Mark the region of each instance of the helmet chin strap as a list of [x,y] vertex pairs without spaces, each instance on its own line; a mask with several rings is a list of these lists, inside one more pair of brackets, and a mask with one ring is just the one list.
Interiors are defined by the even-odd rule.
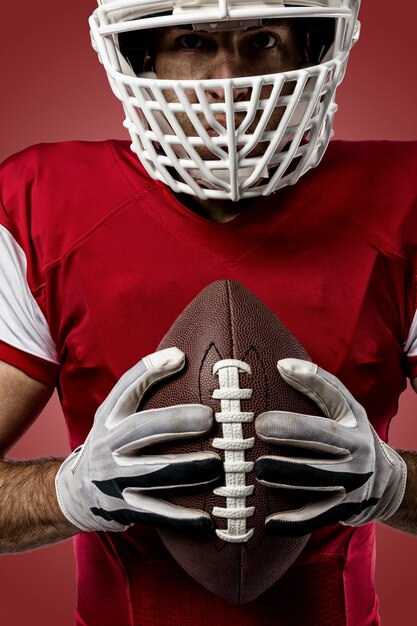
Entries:
[[[197,182],[203,185],[207,188],[216,189],[216,185],[206,178],[201,170],[197,169],[193,169],[189,172]],[[237,175],[239,186],[252,175],[255,168],[254,166],[250,167],[242,167],[238,168]],[[228,169],[225,168],[216,170],[216,177],[223,182],[230,183],[230,173]],[[262,171],[257,182],[269,178],[268,168],[266,166]]]

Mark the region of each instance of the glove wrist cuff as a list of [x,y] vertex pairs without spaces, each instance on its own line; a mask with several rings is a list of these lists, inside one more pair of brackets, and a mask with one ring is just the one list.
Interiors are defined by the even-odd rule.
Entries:
[[407,479],[407,465],[401,456],[394,450],[388,447],[385,443],[381,442],[384,449],[384,456],[390,460],[391,468],[390,474],[385,486],[382,494],[375,506],[368,507],[359,514],[354,516],[348,520],[341,522],[343,525],[358,526],[371,522],[384,521],[391,517],[399,508],[404,497]]
[[386,506],[377,517],[377,521],[384,521],[391,517],[398,509],[402,502],[404,497],[407,479],[407,466],[403,458],[394,450],[390,448],[389,452],[395,459],[395,463],[391,477],[383,496],[381,499],[381,505],[386,501]]
[[93,530],[80,521],[80,518],[85,518],[85,513],[82,509],[81,504],[81,500],[77,484],[74,479],[74,475],[72,471],[72,466],[76,454],[80,451],[76,450],[64,460],[57,473],[55,479],[55,487],[58,504],[64,516],[76,527],[83,531],[89,531]]

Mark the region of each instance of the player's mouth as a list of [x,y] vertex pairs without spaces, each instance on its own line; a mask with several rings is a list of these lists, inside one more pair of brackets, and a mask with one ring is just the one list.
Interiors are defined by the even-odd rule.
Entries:
[[[205,124],[204,127],[208,135],[212,137],[217,137],[221,135],[219,134],[224,134],[212,128],[209,124]],[[226,117],[220,116],[215,118],[217,123],[226,131],[227,127]],[[234,120],[235,124],[235,130],[239,127],[242,122],[242,118],[239,116],[235,116]]]

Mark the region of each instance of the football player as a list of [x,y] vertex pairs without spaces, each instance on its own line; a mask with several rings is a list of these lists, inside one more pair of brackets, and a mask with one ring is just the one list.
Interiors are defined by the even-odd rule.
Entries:
[[[0,548],[4,552],[29,549],[74,535],[78,572],[76,624],[92,626],[238,624],[242,626],[302,624],[362,626],[380,623],[373,579],[374,521],[417,533],[415,453],[395,451],[386,444],[388,428],[408,376],[417,388],[416,255],[416,190],[417,148],[414,144],[330,142],[336,90],[343,77],[349,53],[359,34],[357,0],[117,0],[102,2],[90,19],[92,40],[114,92],[123,104],[131,143],[115,141],[35,146],[7,160],[0,172],[0,359]],[[213,483],[222,477],[222,461],[217,451],[154,458],[142,451],[150,443],[205,435],[213,425],[212,411],[204,405],[187,404],[148,411],[137,419],[137,407],[150,385],[164,383],[184,366],[184,356],[177,348],[153,352],[177,315],[200,290],[219,277],[239,280],[274,310],[310,353],[314,363],[289,359],[276,364],[285,381],[317,402],[326,418],[270,411],[255,420],[257,435],[276,447],[276,454],[255,462],[256,479],[269,488],[311,491],[311,503],[302,509],[272,514],[265,522],[269,532],[290,536],[312,534],[304,551],[283,577],[251,603],[233,606],[204,589],[183,572],[167,552],[155,529],[159,527],[198,532],[212,526],[208,513],[170,505],[159,496],[164,489]],[[57,386],[73,451],[67,459],[44,459],[17,464],[3,456],[37,416]],[[282,443],[293,452],[281,457]]]

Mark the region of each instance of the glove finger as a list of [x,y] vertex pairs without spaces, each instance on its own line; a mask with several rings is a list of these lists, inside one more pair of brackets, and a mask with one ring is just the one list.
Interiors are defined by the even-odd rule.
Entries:
[[358,507],[358,503],[350,503],[342,502],[345,496],[343,491],[326,494],[324,498],[311,502],[299,509],[286,511],[270,515],[265,522],[267,532],[273,535],[292,536],[300,536],[309,534],[325,526],[332,525],[351,516]]
[[132,414],[118,426],[117,441],[113,446],[118,447],[113,454],[120,458],[117,463],[121,464],[124,457],[128,458],[144,447],[166,441],[187,438],[193,438],[201,436],[209,432],[213,424],[213,416],[212,411],[208,406],[197,404],[185,404],[163,408],[151,409]]
[[183,368],[185,361],[185,354],[177,348],[174,347],[159,351],[145,357],[123,375],[112,390],[97,412],[97,416],[106,415],[106,426],[111,429],[127,416],[135,412],[144,394],[150,386],[160,380],[177,372]]
[[131,465],[124,465],[117,476],[112,475],[105,479],[92,481],[102,493],[114,497],[120,497],[123,490],[127,488],[150,489],[169,489],[181,487],[189,487],[208,484],[216,481],[223,476],[223,463],[218,455],[213,452],[196,452],[187,454],[142,456],[132,460]]
[[296,449],[302,451],[309,450],[322,457],[323,461],[340,463],[350,461],[352,457],[350,450],[354,447],[355,439],[355,432],[329,419],[324,417],[279,411],[269,411],[259,415],[256,419],[255,424],[256,432],[259,438],[274,445],[287,446]]
[[177,506],[163,500],[137,492],[133,489],[128,488],[123,491],[122,500],[116,503],[109,498],[102,508],[95,507],[90,510],[95,516],[114,521],[125,526],[135,523],[146,523],[157,527],[183,531],[204,531],[212,528],[212,520],[206,512]]
[[324,469],[312,464],[289,461],[285,457],[263,456],[258,458],[255,464],[255,470],[256,478],[260,483],[270,487],[288,489],[295,489],[321,491],[343,491],[343,493],[349,493],[362,486],[367,482],[372,475],[372,472],[360,474],[344,471],[333,471],[333,469]]
[[364,410],[356,401],[344,385],[337,378],[311,362],[298,359],[283,359],[278,362],[278,369],[281,375],[289,385],[306,395],[316,403],[326,416],[346,427],[353,428],[357,425],[357,417],[364,416]]

